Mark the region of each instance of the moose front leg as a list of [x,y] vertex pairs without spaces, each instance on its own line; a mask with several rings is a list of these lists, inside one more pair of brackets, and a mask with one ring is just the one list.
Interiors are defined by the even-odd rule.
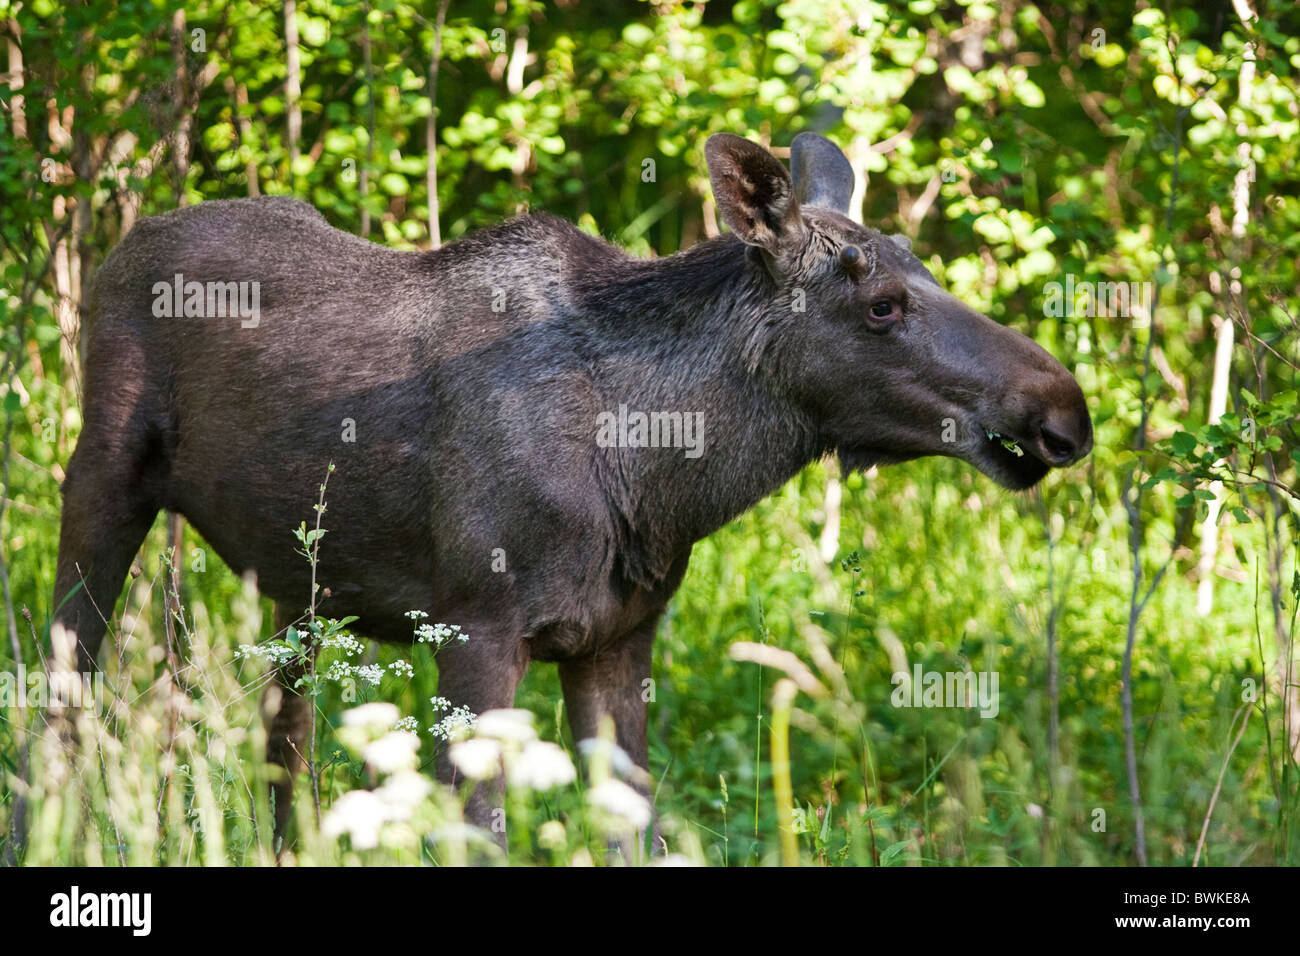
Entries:
[[[529,659],[527,648],[522,639],[495,639],[493,625],[476,625],[471,622],[460,625],[470,638],[466,644],[452,643],[438,653],[438,694],[449,702],[452,709],[464,708],[476,716],[490,710],[513,708],[516,690],[526,671]],[[505,783],[502,777],[481,782],[473,789],[465,806],[465,817],[471,824],[491,832],[500,846],[505,847]],[[444,743],[439,749],[436,762],[436,772],[440,782],[453,786],[463,782],[450,758],[451,745]]]
[[601,721],[607,716],[613,720],[616,743],[641,771],[630,783],[649,800],[651,795],[646,724],[646,692],[651,675],[653,642],[658,616],[653,614],[616,643],[589,656],[560,662],[559,670],[570,726],[575,743],[599,736]]

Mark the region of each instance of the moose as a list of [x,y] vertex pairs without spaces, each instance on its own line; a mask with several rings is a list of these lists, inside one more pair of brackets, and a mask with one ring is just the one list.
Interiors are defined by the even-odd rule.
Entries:
[[[236,574],[255,573],[258,589],[275,602],[277,629],[297,619],[310,596],[312,570],[289,545],[333,462],[319,554],[322,614],[356,616],[356,632],[381,641],[410,642],[412,609],[460,626],[470,638],[439,653],[439,695],[476,713],[509,706],[531,660],[557,663],[574,740],[592,737],[608,716],[618,743],[641,768],[648,762],[643,681],[650,676],[656,623],[682,579],[693,546],[825,454],[837,455],[845,471],[940,454],[963,459],[1007,489],[1025,489],[1090,452],[1093,427],[1081,388],[1064,366],[1029,338],[978,313],[944,290],[902,238],[859,225],[847,216],[854,180],[851,164],[829,139],[803,132],[792,142],[790,171],[763,146],[720,132],[704,145],[714,200],[728,232],[668,257],[641,260],[548,214],[524,215],[430,251],[398,252],[335,229],[310,204],[284,197],[210,201],[139,221],[108,257],[97,276],[88,328],[83,431],[66,471],[53,629],[90,671],[130,564],[161,508],[185,516]],[[275,786],[277,829],[282,832],[313,713],[295,689],[302,662],[279,671],[280,709],[271,719],[269,759],[285,769]],[[183,282],[256,289],[257,316],[171,315],[157,308]],[[645,440],[645,414],[697,423],[693,449]],[[437,774],[449,781],[455,769],[444,755]]]

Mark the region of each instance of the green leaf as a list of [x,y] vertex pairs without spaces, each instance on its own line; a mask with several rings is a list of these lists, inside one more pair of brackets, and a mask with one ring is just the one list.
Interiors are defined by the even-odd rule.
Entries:
[[1195,436],[1188,432],[1184,431],[1178,431],[1171,437],[1170,442],[1172,448],[1175,455],[1179,457],[1187,457],[1193,453],[1197,445],[1197,440]]
[[881,865],[887,865],[899,856],[909,845],[909,841],[900,841],[889,846],[881,853],[880,860]]

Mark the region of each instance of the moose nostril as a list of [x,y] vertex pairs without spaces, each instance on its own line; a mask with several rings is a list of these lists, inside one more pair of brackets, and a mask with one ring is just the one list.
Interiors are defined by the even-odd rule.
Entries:
[[1085,413],[1083,420],[1083,439],[1079,446],[1076,450],[1078,458],[1082,458],[1090,453],[1093,447],[1094,439],[1091,418]]
[[1078,455],[1079,446],[1075,439],[1044,422],[1040,430],[1042,446],[1047,458],[1055,463],[1064,464],[1074,460]]

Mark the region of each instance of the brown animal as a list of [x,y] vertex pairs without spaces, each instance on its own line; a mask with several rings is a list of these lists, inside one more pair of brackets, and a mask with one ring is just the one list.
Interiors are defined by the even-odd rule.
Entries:
[[[792,174],[762,146],[722,133],[705,145],[715,200],[730,233],[669,257],[644,262],[549,215],[524,216],[427,253],[396,252],[334,229],[311,206],[285,197],[209,202],[139,222],[100,269],[89,328],[83,433],[68,467],[56,588],[56,624],[75,634],[82,669],[91,668],[129,564],[161,508],[184,514],[235,572],[252,572],[288,621],[308,602],[310,568],[293,550],[290,530],[308,515],[329,462],[335,462],[320,558],[325,615],[358,615],[357,632],[385,641],[410,641],[412,608],[462,627],[473,639],[440,655],[440,694],[476,713],[509,705],[530,660],[558,662],[574,739],[593,736],[603,714],[615,719],[618,743],[643,767],[647,751],[642,681],[650,676],[656,620],[682,579],[693,544],[775,490],[814,458],[836,452],[847,469],[941,454],[963,458],[1007,488],[1022,489],[1089,452],[1093,433],[1083,394],[1068,370],[1030,339],[975,312],[944,291],[902,240],[858,225],[845,216],[854,181],[848,162],[830,141],[805,133],[793,141]],[[258,314],[246,313],[165,317],[178,278],[252,292]],[[271,756],[291,772],[277,793],[281,826],[311,711],[290,692],[274,725]]]

